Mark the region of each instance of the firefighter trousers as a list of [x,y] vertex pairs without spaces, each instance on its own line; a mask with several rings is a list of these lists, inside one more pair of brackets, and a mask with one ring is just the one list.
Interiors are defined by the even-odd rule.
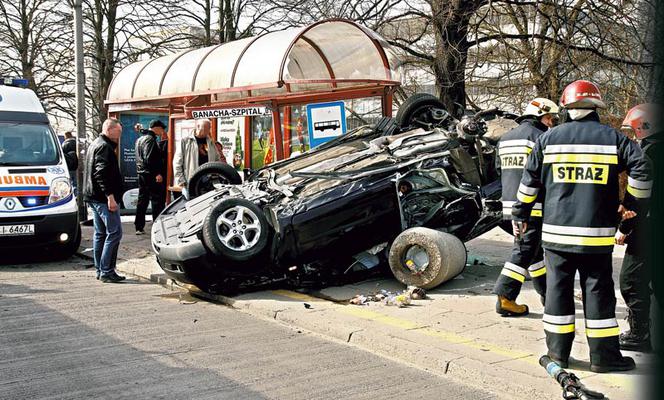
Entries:
[[508,262],[506,262],[494,286],[493,293],[505,297],[510,300],[515,301],[519,294],[528,273],[532,278],[533,286],[537,293],[544,297],[546,289],[546,267],[543,258],[543,251],[541,245],[542,225],[541,220],[536,220],[530,222],[526,231],[521,239],[515,238],[511,256]]
[[549,356],[564,361],[568,360],[575,334],[575,314],[574,289],[575,273],[579,272],[585,322],[585,332],[589,343],[591,365],[607,365],[622,359],[618,338],[620,331],[615,315],[616,300],[612,275],[612,261],[611,254],[583,254],[563,252],[557,250],[545,249],[545,262],[547,266],[547,285],[545,310],[543,321]]
[[649,263],[646,262],[645,250],[637,248],[634,244],[628,244],[626,250],[622,265],[620,276],[620,290],[624,300],[631,313],[635,323],[640,324],[649,323],[650,316],[651,294],[651,273]]

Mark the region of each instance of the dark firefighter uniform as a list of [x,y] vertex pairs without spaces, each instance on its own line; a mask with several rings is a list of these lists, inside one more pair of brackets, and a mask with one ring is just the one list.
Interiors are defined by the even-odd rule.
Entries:
[[541,135],[535,145],[526,165],[513,210],[513,218],[518,221],[528,221],[540,191],[545,190],[543,209],[542,240],[547,268],[547,283],[545,312],[543,319],[549,355],[564,366],[567,364],[575,333],[575,312],[573,292],[575,273],[579,271],[584,307],[586,333],[590,349],[591,369],[599,373],[606,366],[624,362],[619,349],[618,336],[620,332],[615,316],[615,298],[611,259],[617,222],[617,210],[619,205],[618,174],[626,170],[628,174],[628,187],[623,204],[627,209],[636,210],[640,199],[649,198],[651,185],[647,164],[638,145],[611,127],[600,124],[598,115],[594,111],[584,118],[562,124]]
[[[533,278],[533,285],[539,296],[545,296],[546,284],[546,269],[543,259],[543,252],[541,246],[541,231],[542,203],[536,198],[530,215],[531,226],[520,240],[515,240],[510,259],[505,264],[495,284],[493,293],[505,297],[510,300],[515,300],[518,296],[528,273]],[[537,139],[548,127],[539,121],[537,117],[531,117],[523,120],[520,125],[507,133],[499,140],[497,167],[501,174],[503,213],[503,219],[511,221],[512,217],[512,207],[517,199],[517,193],[521,180],[523,169]]]
[[[628,235],[625,241],[627,246],[620,275],[620,290],[628,309],[630,330],[628,334],[621,334],[621,348],[628,350],[649,351],[651,347],[650,340],[650,318],[652,270],[648,257],[652,238],[650,217],[647,212],[638,214],[635,218],[624,221],[619,228],[622,232]],[[662,154],[664,133],[660,133],[643,140],[641,144],[644,153],[650,162],[659,162],[657,156]],[[653,179],[652,198],[655,199],[658,185],[657,179]]]

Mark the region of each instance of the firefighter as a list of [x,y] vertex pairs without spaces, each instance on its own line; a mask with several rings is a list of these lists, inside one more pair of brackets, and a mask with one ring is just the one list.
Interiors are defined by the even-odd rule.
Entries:
[[[650,305],[652,273],[650,264],[647,260],[650,237],[650,219],[647,213],[641,213],[630,219],[623,220],[615,237],[617,244],[627,243],[620,276],[620,290],[628,309],[628,322],[630,329],[620,335],[619,340],[621,349],[645,352],[651,351],[650,328]],[[661,141],[664,134],[660,124],[655,120],[661,111],[655,104],[641,104],[630,109],[623,122],[622,127],[633,131],[648,161],[652,162],[658,159],[654,155]],[[656,190],[653,185],[652,192]]]
[[[559,110],[558,106],[553,101],[543,98],[535,98],[527,106],[523,115],[518,118],[519,126],[506,133],[500,140],[498,148],[497,170],[501,172],[503,215],[504,220],[512,220],[512,206],[516,200],[516,196],[525,163],[537,139],[542,133],[556,124]],[[515,302],[527,274],[531,275],[536,292],[544,299],[546,287],[546,269],[544,265],[541,244],[541,229],[542,203],[537,199],[531,213],[532,220],[530,229],[521,237],[516,237],[510,259],[505,264],[495,284],[493,293],[497,295],[496,312],[504,316],[520,316],[527,315],[529,310],[527,305],[520,305]]]
[[638,145],[616,130],[600,123],[597,108],[606,108],[598,88],[593,82],[579,80],[568,85],[563,92],[560,102],[566,117],[564,122],[539,137],[527,162],[512,211],[514,231],[519,235],[527,232],[531,214],[539,194],[543,191],[542,245],[545,250],[545,263],[547,267],[546,301],[543,322],[549,356],[563,368],[567,367],[575,332],[574,280],[577,270],[580,276],[586,332],[590,353],[591,370],[597,373],[632,370],[635,366],[634,360],[621,354],[618,341],[619,329],[615,316],[616,302],[612,277],[611,253],[614,245],[619,204],[618,187],[618,174],[625,170],[628,175],[628,190],[622,204],[626,212],[638,209],[640,201],[649,198],[651,185],[647,164]]

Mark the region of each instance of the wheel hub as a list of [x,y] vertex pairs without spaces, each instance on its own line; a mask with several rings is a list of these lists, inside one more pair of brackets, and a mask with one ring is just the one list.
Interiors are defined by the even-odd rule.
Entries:
[[217,218],[216,225],[217,234],[222,244],[228,248],[235,251],[245,251],[254,247],[258,242],[262,229],[258,217],[254,211],[244,206],[237,205],[226,210]]

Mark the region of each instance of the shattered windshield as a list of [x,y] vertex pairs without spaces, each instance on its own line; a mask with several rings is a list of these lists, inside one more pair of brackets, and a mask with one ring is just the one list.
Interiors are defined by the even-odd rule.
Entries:
[[11,122],[0,122],[0,165],[10,166],[56,165],[59,160],[59,154],[55,138],[50,128],[47,124],[35,123]]

